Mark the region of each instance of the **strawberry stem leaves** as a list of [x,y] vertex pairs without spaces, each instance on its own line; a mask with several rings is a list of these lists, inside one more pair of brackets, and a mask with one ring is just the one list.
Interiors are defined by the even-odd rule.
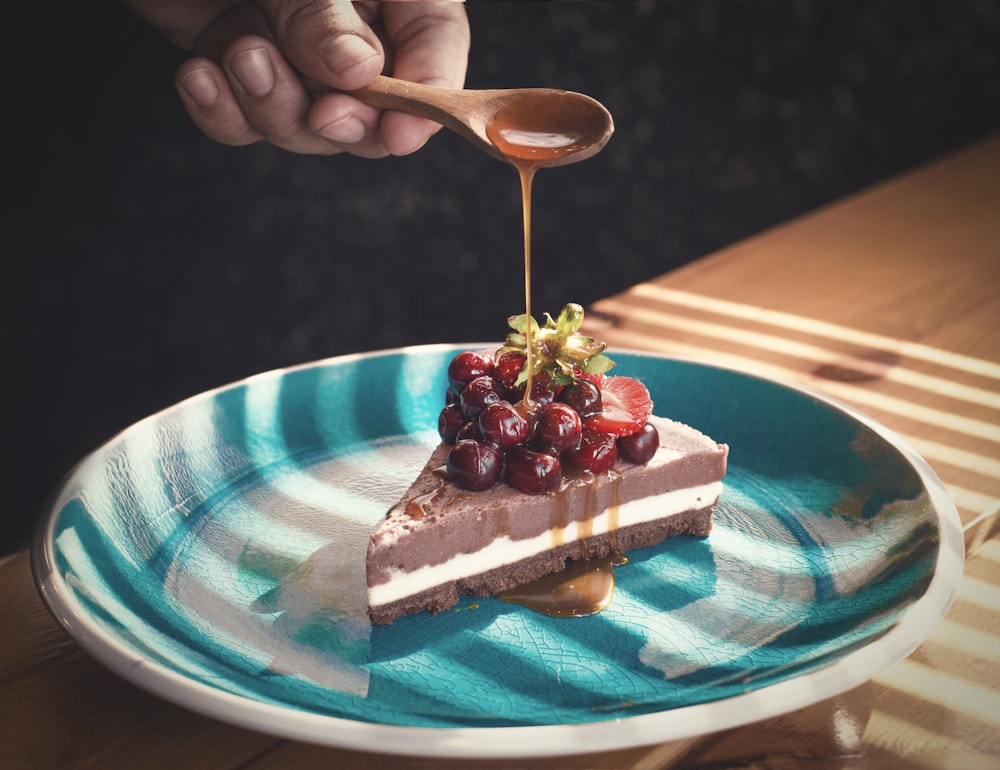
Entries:
[[[580,373],[595,375],[603,374],[616,365],[604,352],[606,344],[586,335],[578,334],[584,320],[584,309],[577,303],[568,303],[554,320],[547,312],[544,325],[540,326],[535,318],[523,314],[512,316],[507,320],[512,332],[508,334],[504,346],[497,351],[498,356],[506,352],[517,352],[527,355],[528,332],[530,327],[534,356],[533,376],[544,372],[550,375],[559,386],[572,383]],[[516,385],[524,384],[528,380],[527,363],[516,379]]]

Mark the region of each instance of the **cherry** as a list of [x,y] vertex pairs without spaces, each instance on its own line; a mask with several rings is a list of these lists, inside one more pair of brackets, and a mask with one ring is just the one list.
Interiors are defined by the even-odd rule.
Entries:
[[470,381],[461,391],[459,401],[463,413],[469,420],[478,417],[485,407],[491,403],[499,402],[501,398],[498,382],[492,376],[482,375]]
[[465,439],[473,439],[479,441],[484,441],[485,439],[479,424],[477,420],[471,420],[464,423],[457,433],[456,442]]
[[600,413],[603,408],[602,396],[599,387],[593,382],[587,379],[579,379],[563,389],[558,397],[560,401],[569,405],[582,417],[589,417]]
[[567,450],[562,454],[566,464],[575,469],[595,473],[600,473],[610,470],[613,466],[617,458],[617,450],[616,439],[613,435],[594,430],[585,426],[583,430],[580,445],[576,448]]
[[535,428],[535,439],[545,448],[550,448],[558,452],[578,446],[581,438],[582,426],[580,415],[568,404],[557,402],[544,405],[539,413]]
[[466,418],[457,404],[448,404],[443,408],[439,414],[438,423],[438,432],[443,441],[450,444],[454,444],[457,440],[457,436],[460,430],[466,422]]
[[646,419],[653,405],[645,386],[633,378],[578,373],[571,385],[559,386],[548,372],[537,373],[532,379],[530,422],[519,402],[524,398],[525,386],[514,384],[525,368],[525,354],[508,350],[495,360],[488,352],[468,351],[457,354],[449,364],[445,406],[438,415],[438,431],[443,441],[452,445],[445,463],[450,480],[463,489],[477,492],[491,487],[504,477],[519,492],[539,495],[558,489],[564,466],[567,471],[598,473],[610,471],[619,457],[632,464],[647,464],[659,448],[659,433]]
[[531,401],[536,404],[546,404],[554,401],[559,390],[559,387],[548,373],[542,372],[533,376],[532,380]]
[[497,358],[494,369],[494,375],[504,386],[509,400],[514,401],[522,399],[525,391],[525,384],[514,385],[524,366],[527,356],[515,351],[507,351]]
[[492,356],[488,353],[480,351],[466,351],[458,354],[453,358],[449,365],[447,374],[450,386],[456,393],[460,393],[465,386],[473,380],[481,376],[491,374],[494,368]]
[[555,490],[559,485],[561,477],[561,464],[558,456],[548,452],[533,450],[522,444],[510,450],[507,457],[507,477],[510,484],[519,491],[526,494],[539,495]]
[[513,404],[505,400],[487,405],[479,416],[479,425],[482,435],[486,440],[496,444],[503,450],[526,442],[529,435],[529,423]]
[[455,444],[449,452],[446,461],[446,466],[449,477],[457,486],[470,491],[481,491],[492,487],[500,478],[503,468],[503,458],[499,449],[494,445],[469,439],[464,439]]
[[647,421],[638,431],[632,434],[618,438],[617,445],[619,456],[631,463],[642,465],[649,463],[659,446],[659,435],[655,427]]

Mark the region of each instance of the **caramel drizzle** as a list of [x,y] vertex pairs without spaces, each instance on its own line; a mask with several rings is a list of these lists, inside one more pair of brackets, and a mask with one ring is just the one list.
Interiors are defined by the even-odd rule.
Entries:
[[[607,509],[610,546],[609,554],[604,559],[589,559],[588,541],[594,534],[594,517],[578,520],[577,529],[583,555],[566,569],[498,596],[501,600],[518,603],[544,614],[560,617],[589,615],[604,609],[612,599],[615,582],[613,567],[627,563],[627,558],[617,550],[615,534],[620,520],[620,475],[611,470],[611,500]],[[538,134],[534,132],[515,132],[497,116],[487,130],[488,136],[518,171],[522,199],[524,257],[524,282],[526,333],[526,386],[521,408],[529,418],[537,409],[531,398],[535,364],[535,341],[530,321],[532,317],[531,290],[531,207],[533,178],[536,171],[558,157],[572,151],[582,139],[583,135]],[[565,545],[565,532],[568,526],[569,511],[565,483],[557,493],[559,514],[552,532],[552,549]],[[585,481],[586,491],[585,511],[597,511],[597,480],[592,475]],[[523,143],[517,140],[527,136]]]

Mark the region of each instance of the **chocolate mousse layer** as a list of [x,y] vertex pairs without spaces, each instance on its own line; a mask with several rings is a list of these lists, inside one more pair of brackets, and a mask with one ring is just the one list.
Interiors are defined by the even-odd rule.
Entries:
[[564,568],[567,559],[602,558],[613,549],[619,551],[649,546],[667,537],[683,534],[708,535],[714,498],[683,512],[671,511],[662,519],[619,528],[613,518],[620,506],[642,499],[717,482],[725,476],[728,449],[689,426],[663,418],[650,418],[660,437],[660,449],[646,466],[619,461],[610,473],[566,479],[557,491],[542,495],[526,495],[503,483],[481,492],[464,491],[446,481],[444,467],[449,444],[437,446],[420,475],[370,538],[366,571],[369,588],[393,580],[405,580],[405,574],[429,565],[439,565],[457,555],[476,553],[504,535],[515,541],[536,537],[576,522],[585,522],[608,510],[610,535],[606,533],[562,543],[556,537],[546,541],[550,547],[535,556],[505,565],[478,564],[474,573],[370,609],[373,623],[388,622],[402,614],[426,610],[437,612],[456,603],[460,595],[485,596],[504,591]]

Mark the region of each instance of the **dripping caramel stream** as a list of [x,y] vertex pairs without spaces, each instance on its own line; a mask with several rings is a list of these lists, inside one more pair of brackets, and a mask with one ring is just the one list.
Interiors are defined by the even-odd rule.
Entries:
[[[532,127],[531,119],[522,114],[508,115],[501,112],[487,125],[486,132],[488,137],[518,172],[522,200],[524,267],[524,291],[526,330],[526,358],[527,376],[523,407],[525,413],[529,415],[536,409],[531,398],[536,357],[535,342],[531,321],[532,313],[531,257],[532,193],[534,175],[539,168],[560,164],[565,157],[593,146],[597,128],[593,122],[583,125],[571,121],[556,126]],[[572,563],[564,570],[500,595],[500,600],[520,604],[540,613],[557,617],[574,617],[590,615],[603,609],[611,602],[615,584],[614,566],[624,563],[625,558],[613,548],[615,534],[611,533],[612,553],[602,559],[583,558]]]

